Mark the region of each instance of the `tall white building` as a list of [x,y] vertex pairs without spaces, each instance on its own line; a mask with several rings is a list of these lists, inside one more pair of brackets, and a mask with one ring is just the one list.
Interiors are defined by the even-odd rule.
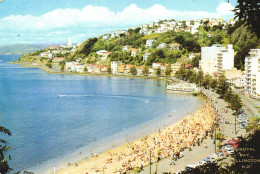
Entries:
[[260,96],[260,49],[251,49],[248,57],[245,57],[245,77],[246,81],[245,86],[245,92],[253,96]]
[[232,44],[228,44],[227,49],[226,48],[222,50],[222,49],[218,51],[217,55],[217,59],[218,63],[216,64],[218,64],[217,69],[218,76],[222,76],[220,75],[224,72],[223,71],[227,70],[231,70],[234,66],[234,51],[233,46]]
[[67,43],[66,47],[67,46],[68,47],[72,47],[72,42],[71,38],[68,38]]
[[111,70],[112,74],[117,74],[118,72],[118,65],[121,65],[123,63],[120,61],[111,61]]
[[214,75],[214,73],[222,74],[222,71],[225,70],[229,70],[234,67],[234,52],[233,45],[231,44],[229,44],[227,48],[219,44],[215,44],[210,47],[202,47],[201,52],[201,57],[200,66],[203,71],[205,74]]

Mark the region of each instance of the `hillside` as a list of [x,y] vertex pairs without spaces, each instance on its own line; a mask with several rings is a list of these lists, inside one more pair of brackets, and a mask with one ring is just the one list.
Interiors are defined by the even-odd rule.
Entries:
[[[103,35],[99,37],[90,38],[84,42],[79,46],[75,46],[74,50],[67,52],[68,48],[59,48],[56,50],[48,50],[52,54],[52,57],[66,57],[65,61],[75,61],[80,59],[80,63],[88,64],[95,63],[106,66],[110,65],[110,61],[122,61],[123,64],[141,65],[145,65],[149,66],[156,62],[160,62],[164,64],[172,64],[178,61],[189,63],[197,67],[200,57],[201,47],[210,46],[214,44],[222,44],[223,46],[227,46],[227,44],[233,44],[235,52],[235,67],[243,70],[244,66],[244,59],[250,49],[256,48],[260,48],[260,42],[256,35],[250,31],[243,21],[238,21],[233,24],[226,23],[222,21],[214,25],[210,25],[208,21],[196,20],[198,21],[185,21],[177,22],[170,20],[172,21],[162,21],[158,23],[146,24],[136,28],[125,31],[116,30],[114,33]],[[44,59],[38,54],[44,51],[39,50],[31,54],[27,54],[22,57],[23,61],[33,62],[34,61],[41,61]],[[192,60],[188,58],[191,53],[198,53]],[[147,46],[147,41],[154,40],[152,45]],[[147,54],[147,59],[144,61],[144,55]],[[193,31],[193,27],[195,27],[195,32]]]

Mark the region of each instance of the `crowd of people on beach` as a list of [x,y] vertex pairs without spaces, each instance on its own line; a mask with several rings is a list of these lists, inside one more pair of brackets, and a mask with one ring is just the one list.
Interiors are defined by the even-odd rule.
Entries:
[[202,145],[203,141],[208,135],[213,133],[214,129],[214,123],[216,120],[216,111],[213,104],[205,104],[196,112],[184,118],[177,123],[169,127],[165,127],[161,130],[156,133],[149,135],[138,140],[128,144],[125,148],[115,153],[109,152],[109,158],[105,159],[103,166],[94,166],[89,169],[86,173],[93,173],[91,172],[100,173],[105,173],[109,172],[118,173],[125,173],[130,170],[132,170],[136,167],[142,168],[142,167],[147,165],[151,162],[153,163],[163,158],[172,157],[177,158],[183,150],[187,148],[191,150],[193,146]]

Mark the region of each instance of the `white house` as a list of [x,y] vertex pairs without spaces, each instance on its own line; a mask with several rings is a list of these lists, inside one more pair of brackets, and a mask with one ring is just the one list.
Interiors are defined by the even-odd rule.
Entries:
[[121,33],[122,34],[126,33],[126,31],[118,30],[117,30],[112,33],[111,34],[111,38],[118,37],[119,37]]
[[155,45],[156,40],[152,39],[148,39],[147,41],[146,39],[146,47],[152,47],[153,45],[154,43]]
[[161,67],[162,65],[162,63],[158,62],[157,63],[153,63],[152,66],[152,68],[157,69]]
[[168,45],[165,43],[160,43],[158,47],[156,48],[158,49],[162,49],[167,48]]
[[189,59],[192,59],[196,57],[194,53],[190,53],[189,55]]
[[143,61],[147,61],[148,57],[152,54],[150,53],[145,53],[143,56]]
[[97,53],[95,54],[102,56],[108,51],[106,50],[100,50],[95,52]]
[[112,36],[108,34],[107,34],[103,36],[102,35],[103,40],[106,40],[110,38]]
[[86,66],[84,65],[86,64],[76,64],[75,67],[75,72],[82,73],[83,73]]
[[130,51],[131,46],[127,45],[126,45],[122,47],[122,52],[126,51]]
[[71,61],[70,62],[66,62],[65,64],[64,71],[69,72],[74,72],[75,70],[75,64],[78,62]]
[[96,64],[89,64],[88,63],[87,68],[88,73],[94,73]]
[[49,51],[40,53],[40,57],[44,57],[52,59],[53,58],[53,54],[49,52],[51,51],[47,50]]

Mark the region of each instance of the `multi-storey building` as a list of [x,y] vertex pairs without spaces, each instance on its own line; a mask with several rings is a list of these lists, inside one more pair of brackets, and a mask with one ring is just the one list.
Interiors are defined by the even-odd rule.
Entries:
[[251,49],[249,53],[249,56],[245,57],[245,92],[253,96],[260,96],[260,49]]
[[231,44],[229,44],[227,48],[226,48],[219,44],[215,44],[210,47],[202,47],[201,52],[201,57],[200,66],[204,73],[206,74],[213,75],[214,73],[218,73],[218,75],[221,75],[223,71],[224,70],[228,70],[234,67],[234,54],[233,45]]
[[223,71],[227,70],[231,70],[234,66],[234,53],[233,46],[232,44],[228,44],[227,49],[222,49],[218,51],[217,56],[217,71],[218,77],[222,75],[223,73]]
[[171,71],[171,76],[175,76],[176,72],[179,71],[181,64],[180,62],[175,62],[177,63],[171,64],[171,68],[172,72]]
[[117,74],[118,72],[118,65],[122,65],[122,62],[120,61],[111,61],[111,70],[112,74]]

